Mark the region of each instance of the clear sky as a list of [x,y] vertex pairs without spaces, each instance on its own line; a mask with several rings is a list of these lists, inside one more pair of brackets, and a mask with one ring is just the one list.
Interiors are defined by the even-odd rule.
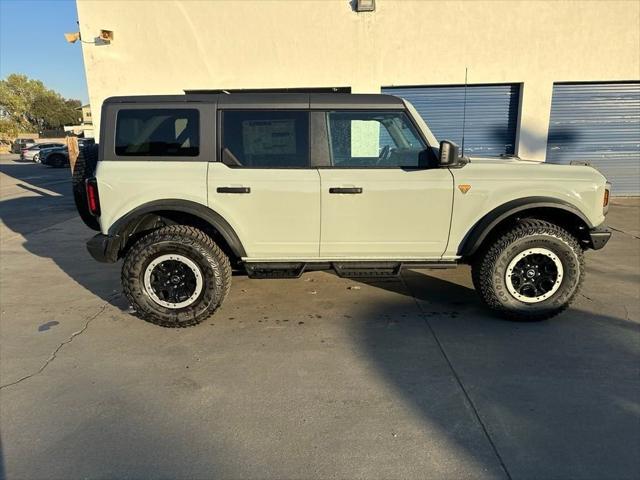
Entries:
[[0,0],[0,78],[4,79],[11,73],[22,73],[32,78],[40,80],[48,87],[68,98],[78,99],[87,104],[88,97],[80,42],[69,44],[64,37],[64,33],[78,31],[75,0]]

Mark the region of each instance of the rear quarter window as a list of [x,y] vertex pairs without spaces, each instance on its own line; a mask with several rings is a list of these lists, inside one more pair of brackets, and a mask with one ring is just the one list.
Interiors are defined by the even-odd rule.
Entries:
[[115,151],[117,156],[182,157],[191,157],[198,156],[200,151],[199,120],[199,113],[197,109],[123,109],[118,111],[116,122]]

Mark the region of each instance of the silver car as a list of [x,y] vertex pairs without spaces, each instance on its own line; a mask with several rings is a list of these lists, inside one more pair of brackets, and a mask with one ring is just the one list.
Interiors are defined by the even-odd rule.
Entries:
[[49,148],[64,146],[64,144],[60,143],[52,142],[54,143],[42,143],[36,144],[32,146],[22,150],[21,155],[21,159],[24,160],[33,161],[37,163],[39,162],[39,157],[40,151],[44,149]]

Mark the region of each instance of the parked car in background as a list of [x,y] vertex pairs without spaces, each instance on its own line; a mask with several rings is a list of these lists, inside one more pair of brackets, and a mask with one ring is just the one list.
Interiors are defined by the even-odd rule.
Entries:
[[41,149],[38,153],[38,157],[37,162],[42,164],[54,167],[61,167],[65,166],[69,164],[69,158],[67,146],[63,145],[61,146]]
[[11,152],[14,153],[21,153],[22,148],[28,148],[32,146],[36,143],[33,139],[22,138],[18,138],[12,143]]
[[51,143],[38,143],[30,147],[22,149],[21,154],[21,160],[37,161],[36,156],[40,157],[39,156],[39,151],[42,149],[57,147],[61,147],[65,145],[56,141]]
[[[35,162],[54,167],[61,167],[69,165],[69,157],[67,145],[61,145],[63,146],[41,149]],[[95,140],[92,138],[78,138],[78,144],[79,148],[83,148],[86,146],[95,144]]]

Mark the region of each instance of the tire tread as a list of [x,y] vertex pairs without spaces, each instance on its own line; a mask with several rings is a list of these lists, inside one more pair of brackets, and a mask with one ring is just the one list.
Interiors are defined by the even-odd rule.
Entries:
[[[192,326],[202,322],[212,314],[223,302],[230,290],[232,272],[230,263],[228,258],[222,250],[209,235],[194,227],[183,225],[170,225],[153,231],[138,240],[127,253],[121,272],[121,281],[124,293],[131,304],[136,310],[136,315],[148,322],[164,327],[181,328]],[[217,302],[210,305],[205,313],[187,320],[171,322],[145,311],[140,305],[136,297],[136,293],[132,279],[136,278],[138,263],[137,259],[145,249],[154,244],[169,241],[178,242],[187,246],[193,246],[198,245],[205,248],[211,255],[220,271],[219,279],[220,289]]]
[[[535,321],[548,319],[557,315],[568,308],[581,288],[584,278],[584,257],[582,248],[576,238],[565,229],[558,225],[541,219],[529,218],[518,221],[517,225],[503,234],[494,242],[480,252],[472,266],[472,280],[476,290],[485,304],[491,309],[510,319],[515,320]],[[494,291],[493,282],[486,280],[492,278],[493,272],[499,257],[503,251],[516,241],[532,235],[547,235],[555,237],[563,241],[576,254],[579,265],[579,275],[578,282],[569,298],[561,306],[541,311],[514,310],[506,308]]]

